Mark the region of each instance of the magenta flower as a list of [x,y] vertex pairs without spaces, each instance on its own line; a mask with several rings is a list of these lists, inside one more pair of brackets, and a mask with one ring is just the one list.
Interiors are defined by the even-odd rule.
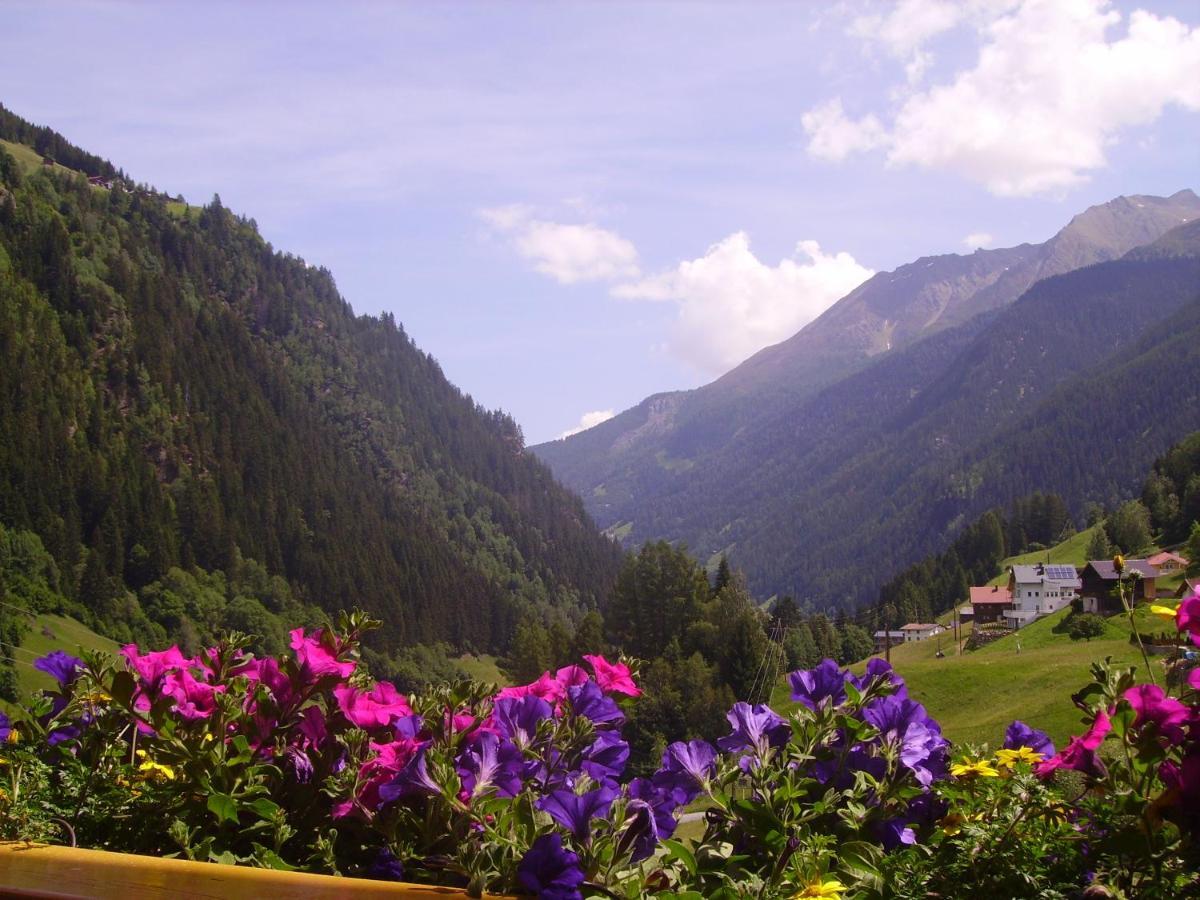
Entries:
[[595,674],[595,680],[603,691],[621,693],[634,697],[640,696],[642,692],[634,682],[629,667],[623,663],[609,663],[603,656],[595,655],[586,655],[582,657],[591,665]]
[[1053,757],[1036,765],[1034,771],[1038,776],[1047,777],[1059,768],[1072,769],[1096,777],[1102,777],[1104,772],[1103,764],[1100,760],[1097,751],[1112,727],[1107,711],[1101,709],[1097,713],[1092,725],[1085,735],[1072,738],[1065,749]]
[[168,672],[188,667],[190,660],[182,654],[177,645],[163,651],[140,654],[137,645],[132,643],[123,647],[120,652],[127,660],[130,667],[141,679],[143,691],[156,694]]
[[579,665],[570,665],[557,670],[555,679],[567,689],[584,684],[590,680],[590,678],[586,671]]
[[1200,646],[1200,587],[1191,595],[1183,600],[1176,613],[1176,627],[1181,632],[1188,632],[1193,643]]
[[323,638],[325,633],[322,629],[315,632],[310,636],[305,636],[303,628],[297,628],[290,632],[292,640],[290,645],[295,652],[297,664],[300,670],[302,681],[309,682],[327,675],[334,675],[343,679],[349,677],[355,669],[355,663],[351,661],[340,661],[334,651],[324,645]]
[[352,724],[366,730],[387,727],[396,719],[412,715],[412,710],[406,698],[398,692],[393,684],[385,681],[377,683],[369,692],[360,690],[350,685],[339,685],[332,690],[343,713]]
[[1182,827],[1196,835],[1200,835],[1200,749],[1195,749],[1178,763],[1167,761],[1160,766],[1159,774],[1168,791],[1165,799],[1172,800]]
[[1184,728],[1189,718],[1190,712],[1189,708],[1178,700],[1166,696],[1163,690],[1155,685],[1138,685],[1127,690],[1123,696],[1138,714],[1133,726],[1143,728],[1149,723],[1153,723],[1159,735],[1163,736],[1173,745],[1180,743],[1184,736]]
[[526,685],[507,687],[501,690],[497,695],[496,699],[514,698],[518,699],[528,696],[537,697],[556,707],[566,696],[566,686],[547,671],[542,674],[536,681]]
[[185,719],[192,720],[207,718],[216,710],[215,694],[225,690],[224,685],[213,686],[195,678],[189,670],[185,668],[169,673],[163,681],[162,690],[163,695],[171,697],[175,700],[173,711]]

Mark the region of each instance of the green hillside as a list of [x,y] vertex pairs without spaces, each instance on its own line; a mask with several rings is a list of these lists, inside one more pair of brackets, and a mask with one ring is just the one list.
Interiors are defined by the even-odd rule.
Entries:
[[[1054,634],[1053,627],[1067,615],[1066,609],[976,651],[955,655],[949,635],[941,636],[945,658],[936,659],[937,638],[892,648],[892,664],[907,683],[910,695],[923,704],[941,724],[947,737],[956,743],[999,743],[1009,722],[1018,718],[1049,733],[1058,745],[1079,731],[1080,712],[1070,702],[1070,695],[1089,681],[1089,665],[1110,655],[1117,664],[1138,666],[1139,677],[1144,677],[1144,665],[1138,648],[1129,641],[1129,628],[1123,617],[1108,619],[1106,635],[1088,641],[1073,641],[1065,634]],[[1141,607],[1136,611],[1142,632],[1162,631],[1163,623]],[[772,698],[778,709],[792,708],[786,679],[777,686]],[[854,666],[860,673],[866,663]]]
[[[31,602],[33,612],[69,612],[114,639],[158,646],[178,641],[191,653],[227,628],[263,635],[265,650],[277,649],[289,627],[357,606],[384,623],[369,642],[384,657],[414,644],[450,643],[457,652],[505,652],[519,622],[558,623],[568,632],[588,610],[603,607],[620,563],[620,550],[599,533],[581,505],[525,447],[518,423],[502,411],[485,409],[447,380],[436,360],[419,349],[394,315],[358,316],[339,293],[329,272],[269,246],[250,219],[234,215],[216,199],[200,209],[147,188],[111,191],[91,188],[81,175],[127,178],[109,163],[0,109],[0,307],[0,526],[37,539],[52,559],[54,603]],[[403,314],[405,297],[390,305]]]
[[1048,549],[1033,551],[1008,557],[1001,561],[1001,573],[987,583],[998,586],[1007,583],[1009,566],[1042,563],[1067,564],[1082,568],[1086,562],[1086,550],[1099,525],[1078,532],[1066,540]]

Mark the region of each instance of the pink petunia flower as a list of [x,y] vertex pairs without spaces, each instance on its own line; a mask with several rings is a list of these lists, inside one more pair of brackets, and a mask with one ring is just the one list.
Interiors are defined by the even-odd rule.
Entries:
[[1176,613],[1176,627],[1181,632],[1188,632],[1193,643],[1200,646],[1200,587],[1197,587],[1196,591],[1190,596],[1183,600]]
[[224,685],[214,686],[195,678],[189,670],[185,668],[169,673],[164,679],[162,689],[163,695],[172,697],[175,701],[173,711],[184,719],[193,720],[208,718],[216,709],[215,695],[226,690]]
[[616,692],[625,694],[632,697],[638,697],[642,693],[633,680],[629,667],[622,662],[612,663],[608,662],[603,656],[595,655],[585,655],[584,659],[592,666],[599,687],[607,693]]
[[120,652],[126,658],[131,669],[138,675],[142,682],[142,690],[151,693],[157,693],[165,677],[169,672],[186,668],[192,661],[183,655],[178,646],[174,646],[166,650],[140,654],[137,645],[132,643],[123,647]]
[[305,636],[303,628],[297,628],[290,632],[292,640],[290,645],[296,654],[296,660],[301,672],[302,681],[309,682],[327,675],[335,675],[341,678],[348,678],[355,669],[355,663],[351,661],[342,661],[322,643],[323,630],[318,630],[310,636]]
[[1038,776],[1047,777],[1059,768],[1071,769],[1098,777],[1103,774],[1103,766],[1096,752],[1111,729],[1111,722],[1106,711],[1101,709],[1097,713],[1092,725],[1084,736],[1072,738],[1064,750],[1052,757],[1036,765],[1034,771]]
[[1190,714],[1189,708],[1178,700],[1166,696],[1163,690],[1155,685],[1138,685],[1127,690],[1123,695],[1138,714],[1134,726],[1142,729],[1149,723],[1153,723],[1159,735],[1163,736],[1173,745],[1180,743],[1184,736],[1184,729]]
[[349,685],[341,685],[333,689],[333,693],[343,713],[350,722],[356,726],[367,730],[386,727],[398,718],[413,714],[406,697],[400,694],[391,682],[379,682],[369,692],[360,690]]

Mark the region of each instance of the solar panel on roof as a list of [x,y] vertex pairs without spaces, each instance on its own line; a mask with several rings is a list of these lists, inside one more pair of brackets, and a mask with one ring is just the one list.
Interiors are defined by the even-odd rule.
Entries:
[[1053,565],[1045,568],[1046,577],[1055,580],[1074,580],[1077,576],[1074,566]]

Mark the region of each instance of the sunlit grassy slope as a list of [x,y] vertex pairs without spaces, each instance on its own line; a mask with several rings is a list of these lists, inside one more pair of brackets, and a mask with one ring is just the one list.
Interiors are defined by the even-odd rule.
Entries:
[[[1059,744],[1079,730],[1080,714],[1070,701],[1070,695],[1090,681],[1089,665],[1110,655],[1116,663],[1139,666],[1139,677],[1144,677],[1144,665],[1137,647],[1129,642],[1129,626],[1122,615],[1108,620],[1106,634],[1090,641],[1073,641],[1064,633],[1054,633],[1053,628],[1067,615],[1066,609],[978,650],[957,655],[952,640],[943,634],[942,648],[946,658],[936,659],[937,638],[892,648],[892,664],[908,683],[910,695],[922,703],[941,724],[947,737],[957,743],[990,743],[997,747],[1008,723],[1017,718],[1047,731]],[[1141,607],[1137,611],[1138,629],[1145,633],[1163,631],[1163,622]],[[777,686],[772,698],[777,708],[791,708],[786,679]],[[861,672],[863,663],[853,668]]]
[[456,663],[472,678],[478,681],[503,685],[508,685],[508,680],[499,669],[495,656],[484,654],[476,655],[464,654],[456,659]]
[[1066,564],[1082,567],[1086,562],[1086,551],[1097,527],[1102,527],[1098,525],[1079,532],[1058,545],[1045,550],[1035,551],[1006,558],[1000,564],[1001,574],[992,579],[988,584],[1005,584],[1008,579],[1008,568],[1013,565],[1041,563]]
[[52,687],[55,683],[50,676],[34,668],[32,664],[35,659],[57,649],[76,655],[85,650],[96,650],[114,653],[120,648],[115,642],[97,634],[73,618],[49,614],[41,614],[34,619],[21,645],[14,653],[18,675],[18,689],[21,697],[27,697],[36,691]]

